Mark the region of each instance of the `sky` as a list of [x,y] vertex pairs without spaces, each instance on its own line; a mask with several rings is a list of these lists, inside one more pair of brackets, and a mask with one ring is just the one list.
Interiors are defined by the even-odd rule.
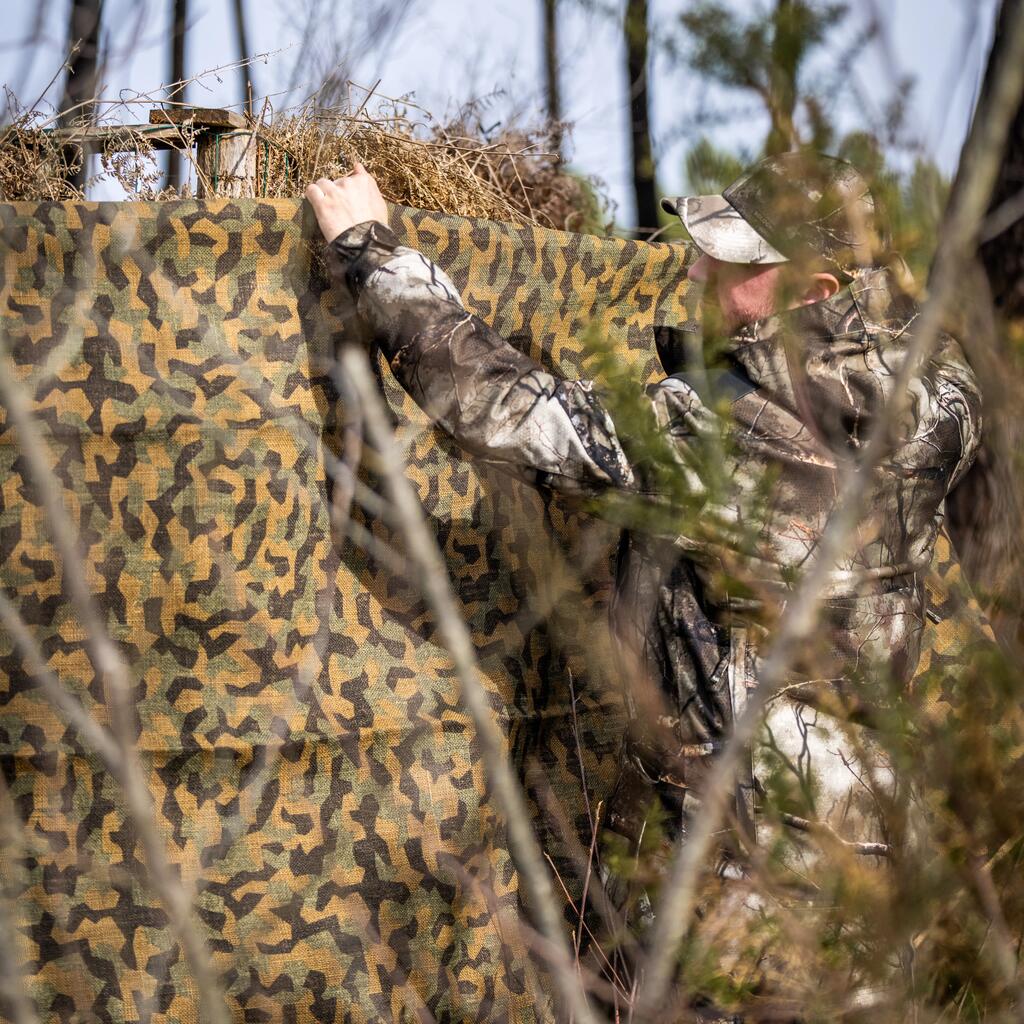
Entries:
[[[354,81],[392,97],[407,95],[439,118],[469,97],[489,96],[486,120],[506,121],[516,112],[528,120],[542,112],[540,0],[410,0],[407,14],[390,29],[369,23],[375,7],[364,0],[320,0],[319,6],[335,18],[338,37],[354,40],[350,74]],[[997,0],[850,0],[849,39],[876,6],[882,11],[883,42],[874,43],[856,69],[848,96],[837,97],[836,116],[841,128],[851,128],[883,110],[897,81],[912,76],[910,136],[894,159],[909,162],[917,154],[931,156],[948,172],[955,169],[987,54]],[[632,218],[627,127],[628,99],[618,17],[623,0],[562,0],[560,69],[566,117],[574,124],[570,156],[574,168],[603,179],[624,223]],[[739,110],[736,97],[706,86],[698,77],[674,64],[657,44],[651,70],[654,139],[659,185],[671,195],[685,190],[684,153],[694,139],[692,120],[700,113],[711,116],[705,130],[719,145],[756,147],[764,135],[763,121]],[[60,77],[47,88],[63,61],[69,0],[8,0],[0,27],[0,78],[24,100],[60,101]],[[108,59],[106,95],[112,98],[154,93],[169,79],[168,46],[171,0],[105,0]],[[292,102],[317,87],[315,68],[300,65],[301,40],[314,0],[244,0],[249,16],[252,52],[271,54],[253,68],[257,95],[271,93],[277,107],[289,102],[280,92],[293,82]],[[186,63],[188,75],[226,65],[237,58],[230,0],[191,0]],[[204,107],[236,104],[242,99],[238,72],[225,69],[189,86],[188,100]],[[652,30],[661,39],[672,34],[689,0],[650,0]],[[95,198],[118,198],[116,187],[100,185],[90,194]],[[814,73],[827,73],[835,49],[822,54]],[[732,0],[738,14],[767,0]],[[146,121],[148,105],[120,119]],[[332,26],[315,22],[316,37],[329,38]],[[34,46],[26,44],[40,28]]]

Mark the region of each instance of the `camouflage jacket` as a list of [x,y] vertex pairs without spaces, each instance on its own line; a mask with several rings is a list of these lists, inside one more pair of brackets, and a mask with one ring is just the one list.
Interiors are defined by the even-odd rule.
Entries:
[[[629,679],[650,679],[658,699],[651,703],[635,685],[626,694],[633,721],[631,757],[646,775],[685,789],[721,740],[747,689],[756,684],[764,592],[785,600],[786,588],[812,556],[836,499],[839,475],[869,432],[874,413],[890,394],[918,310],[883,270],[867,272],[830,299],[746,326],[727,345],[728,370],[710,381],[712,393],[687,374],[673,374],[646,390],[651,410],[677,460],[690,497],[702,498],[699,445],[727,419],[726,479],[732,483],[728,494],[706,495],[720,523],[756,522],[754,543],[735,544],[662,528],[623,535],[612,615]],[[465,308],[453,284],[437,266],[381,225],[369,222],[349,229],[330,244],[336,273],[346,283],[398,380],[429,415],[469,451],[540,487],[582,496],[614,492],[650,494],[658,485],[625,431],[619,432],[599,390],[591,382],[561,379],[512,346]],[[915,387],[899,444],[874,476],[856,550],[834,573],[823,611],[824,624],[794,680],[832,685],[855,681],[869,664],[884,664],[898,683],[908,679],[916,664],[926,609],[923,581],[943,514],[944,496],[970,465],[980,438],[980,398],[976,382],[955,339],[945,336]],[[738,559],[746,588],[729,587]],[[762,494],[753,521],[749,502]]]

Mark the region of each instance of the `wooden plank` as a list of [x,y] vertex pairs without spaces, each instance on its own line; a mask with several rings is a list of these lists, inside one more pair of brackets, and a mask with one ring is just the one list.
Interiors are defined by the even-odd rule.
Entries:
[[[45,130],[38,134],[60,144],[79,144],[98,148],[122,142],[117,151],[131,151],[143,140],[157,150],[184,148],[182,128],[186,126],[200,140],[205,133],[217,128],[233,131],[247,128],[246,118],[233,111],[214,108],[190,108],[156,109],[150,111],[148,124],[84,126]],[[23,132],[24,143],[32,145],[32,131]],[[0,134],[0,145],[4,137]]]
[[231,110],[216,108],[177,107],[168,109],[160,108],[151,110],[149,116],[150,124],[157,125],[170,124],[181,125],[189,123],[196,128],[218,128],[243,129],[248,126],[244,116]]
[[[224,109],[188,107],[150,110],[148,125],[94,125],[21,133],[20,144],[42,146],[44,138],[48,144],[77,146],[92,150],[104,148],[109,152],[130,152],[146,143],[154,150],[186,149],[185,137],[194,138],[196,143],[196,162],[199,171],[197,189],[200,199],[214,194],[248,198],[255,194],[257,134],[242,115]],[[0,145],[5,145],[4,134],[0,134]]]
[[[29,130],[21,133],[24,143],[32,146],[34,133],[40,145],[44,138],[60,144],[87,144],[98,147],[113,142],[123,142],[117,151],[130,151],[143,141],[147,142],[156,150],[183,147],[181,131],[177,126],[171,125],[155,127],[147,124],[141,125],[87,126],[40,131],[36,134]],[[0,136],[0,145],[5,144],[3,136]]]

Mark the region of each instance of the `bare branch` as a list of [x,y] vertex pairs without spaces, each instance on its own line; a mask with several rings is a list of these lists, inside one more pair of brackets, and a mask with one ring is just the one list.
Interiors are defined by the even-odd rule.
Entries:
[[981,907],[990,924],[990,933],[994,944],[993,956],[1003,982],[1014,998],[1017,1021],[1024,1021],[1024,990],[1018,977],[1017,954],[1014,939],[1010,932],[999,896],[989,870],[982,858],[972,853],[968,859],[967,870]]
[[[18,958],[17,924],[13,908],[22,896],[14,879],[15,871],[8,868],[0,879],[0,935],[6,937],[0,943],[0,999],[4,999],[11,1014],[12,1024],[39,1024],[37,1009],[26,986],[22,966]],[[10,863],[28,852],[28,846],[21,821],[14,806],[4,775],[0,774],[0,849],[4,850]],[[0,590],[0,615],[3,614],[6,598]]]
[[480,681],[471,636],[455,602],[447,572],[414,491],[405,476],[386,413],[364,353],[349,346],[340,355],[340,370],[359,395],[369,439],[377,449],[386,488],[403,528],[409,557],[419,571],[420,587],[433,612],[440,635],[454,663],[465,705],[474,723],[491,784],[507,824],[512,856],[527,892],[549,954],[557,993],[567,1015],[572,1015],[578,1024],[592,1024],[597,1020],[576,975],[569,952],[565,926],[539,844],[532,831],[528,809],[520,787],[507,760],[502,733]]

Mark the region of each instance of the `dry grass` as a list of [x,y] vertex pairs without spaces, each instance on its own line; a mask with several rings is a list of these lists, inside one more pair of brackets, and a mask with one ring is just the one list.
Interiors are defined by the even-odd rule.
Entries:
[[[386,199],[396,203],[445,213],[563,230],[603,233],[610,228],[610,204],[602,196],[600,183],[569,172],[556,154],[553,139],[560,125],[533,129],[507,128],[493,137],[484,127],[471,104],[446,124],[407,103],[381,98],[371,111],[366,100],[355,109],[329,110],[313,106],[269,116],[266,110],[254,127],[259,137],[254,195],[283,198],[301,197],[307,184],[321,177],[335,178],[348,172],[357,159],[376,177]],[[81,163],[81,148],[54,137],[50,121],[37,111],[21,111],[0,137],[0,197],[9,200],[83,200],[91,184],[104,179],[119,183],[132,199],[162,200],[191,195],[188,185],[180,192],[165,188],[155,150],[135,133],[126,133],[99,153],[103,170],[79,188],[70,181]],[[95,111],[84,111],[75,123],[80,130],[99,121]]]
[[31,115],[23,115],[6,129],[0,141],[0,198],[7,201],[29,200],[34,201],[52,200],[59,201],[83,199],[84,193],[73,184],[71,178],[81,164],[80,153],[58,146],[43,133],[33,128]]

